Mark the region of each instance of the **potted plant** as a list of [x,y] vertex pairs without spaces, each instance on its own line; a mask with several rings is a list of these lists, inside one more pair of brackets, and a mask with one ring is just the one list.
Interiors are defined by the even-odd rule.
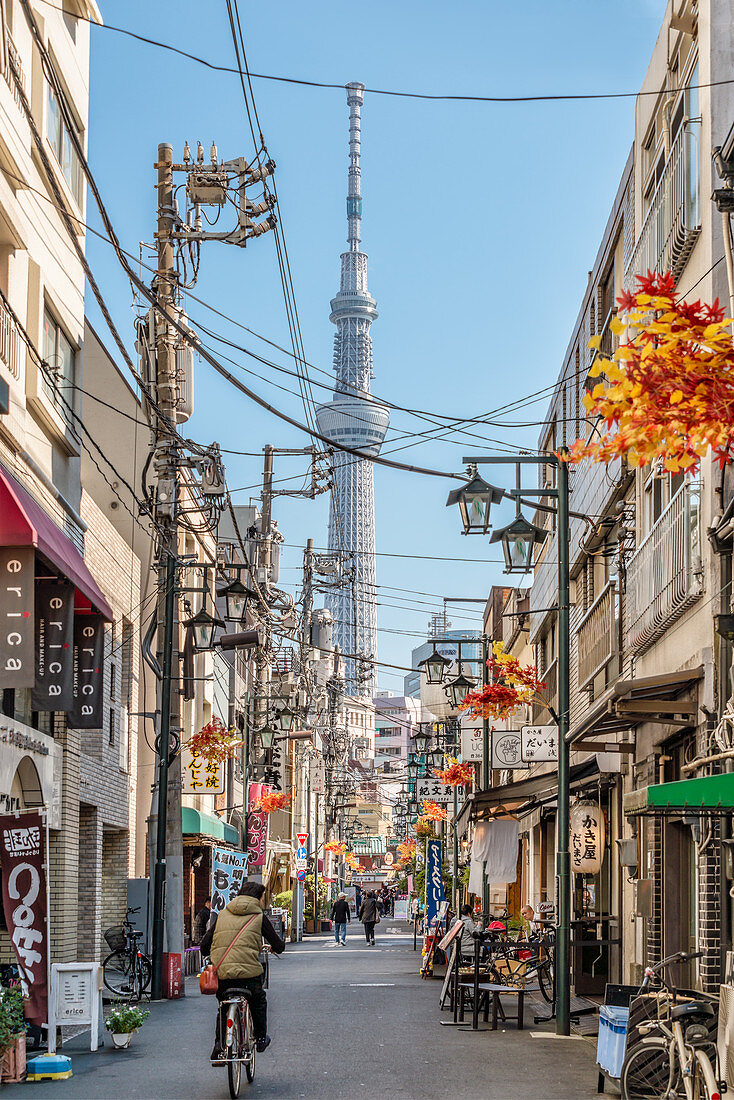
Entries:
[[111,1034],[114,1045],[118,1048],[123,1049],[129,1046],[133,1033],[139,1029],[150,1013],[142,1010],[135,1006],[119,1003],[105,1019],[105,1027]]
[[26,1024],[23,1013],[23,997],[21,985],[0,989],[0,1055],[2,1062],[0,1077],[4,1082],[21,1082],[26,1076]]

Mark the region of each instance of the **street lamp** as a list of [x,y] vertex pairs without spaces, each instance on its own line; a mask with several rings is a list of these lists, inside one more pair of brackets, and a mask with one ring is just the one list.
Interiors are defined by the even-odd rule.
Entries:
[[237,578],[218,592],[219,597],[224,596],[226,603],[226,616],[228,620],[232,620],[241,623],[244,619],[247,602],[250,594],[248,590],[242,583],[240,579]]
[[507,526],[492,533],[489,544],[501,542],[506,564],[505,573],[526,573],[533,567],[533,552],[536,545],[541,545],[547,539],[547,531],[534,525],[521,514],[518,503],[518,512],[516,518]]
[[287,734],[292,728],[295,716],[295,711],[289,707],[287,703],[276,712],[275,720],[279,725],[281,730]]
[[184,623],[185,627],[191,627],[194,651],[203,652],[212,650],[214,646],[214,634],[217,628],[225,626],[224,622],[217,617],[210,615],[203,606],[195,615]]
[[422,661],[418,662],[418,669],[426,672],[427,684],[439,684],[443,682],[445,674],[451,663],[449,659],[438,653],[434,642],[434,651],[430,656]]
[[262,748],[268,750],[272,748],[274,739],[277,732],[273,726],[268,724],[256,731]]
[[475,685],[475,681],[467,677],[460,671],[458,675],[455,679],[448,682],[443,688],[452,709],[458,709],[468,693]]
[[421,730],[420,730],[413,735],[413,739],[416,753],[421,754],[426,751],[430,740],[430,735]]
[[435,750],[427,754],[427,766],[434,769],[440,769],[443,763],[444,754],[442,750]]
[[458,505],[465,534],[474,533],[487,534],[489,529],[489,516],[491,504],[499,504],[505,495],[503,490],[491,485],[478,475],[475,466],[470,472],[473,476],[460,488],[449,492],[446,506]]

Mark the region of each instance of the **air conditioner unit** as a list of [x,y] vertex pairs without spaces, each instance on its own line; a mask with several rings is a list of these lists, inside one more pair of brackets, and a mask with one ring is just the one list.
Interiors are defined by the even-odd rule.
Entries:
[[[719,1059],[720,1073],[730,1089],[734,1086],[734,985],[721,985],[719,995],[719,1006],[717,1044]],[[729,957],[732,953],[727,952],[727,973],[730,969]]]

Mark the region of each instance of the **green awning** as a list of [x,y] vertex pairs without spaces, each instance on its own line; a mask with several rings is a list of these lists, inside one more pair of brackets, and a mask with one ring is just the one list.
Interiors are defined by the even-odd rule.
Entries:
[[734,811],[734,772],[647,786],[624,795],[624,814],[629,815],[646,815],[682,813],[724,813]]
[[185,806],[182,810],[182,830],[184,835],[189,834],[208,836],[239,847],[239,830],[235,827],[226,823],[219,817]]
[[356,838],[353,843],[352,850],[355,855],[383,855],[386,851],[386,844],[384,836],[379,835],[362,838]]

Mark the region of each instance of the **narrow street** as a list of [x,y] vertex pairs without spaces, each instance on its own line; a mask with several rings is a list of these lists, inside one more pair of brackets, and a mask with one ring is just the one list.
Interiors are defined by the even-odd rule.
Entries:
[[[365,946],[361,924],[352,924],[346,948],[335,948],[327,935],[288,946],[284,957],[273,962],[269,992],[271,1048],[257,1059],[257,1073],[249,1094],[265,1098],[393,1097],[428,1100],[460,1095],[465,1100],[589,1100],[597,1094],[593,1044],[579,1039],[533,1038],[532,1012],[526,1012],[526,1029],[471,1034],[438,1025],[451,1017],[438,1011],[439,981],[418,979],[419,957],[403,924],[385,920],[378,926],[376,948]],[[213,1035],[213,1002],[199,995],[196,979],[189,979],[185,1001],[158,1004],[128,1051],[105,1050],[95,1055],[77,1049],[88,1035],[63,1048],[72,1056],[73,1077],[67,1081],[45,1082],[7,1088],[7,1099],[22,1095],[25,1100],[50,1097],[103,1100],[114,1095],[135,1098],[215,1098],[228,1096],[226,1070],[208,1065]],[[243,1074],[242,1096],[249,1093]]]

